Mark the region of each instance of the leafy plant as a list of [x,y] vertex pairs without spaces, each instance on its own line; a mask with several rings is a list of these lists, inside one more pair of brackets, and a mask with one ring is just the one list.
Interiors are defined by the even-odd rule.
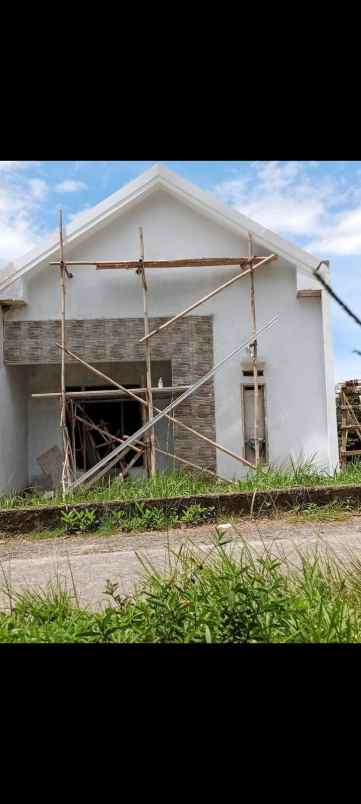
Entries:
[[67,532],[72,532],[83,531],[81,532],[89,531],[95,528],[97,521],[95,512],[89,509],[80,510],[74,509],[61,512],[61,518]]
[[196,524],[205,520],[210,513],[210,509],[204,507],[199,504],[192,504],[186,508],[184,512],[180,515],[180,521],[186,524]]

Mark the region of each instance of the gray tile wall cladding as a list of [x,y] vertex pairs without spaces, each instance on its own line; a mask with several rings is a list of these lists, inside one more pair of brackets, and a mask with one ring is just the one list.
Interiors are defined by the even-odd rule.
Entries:
[[[70,320],[66,322],[66,338],[68,347],[89,363],[129,361],[144,361],[144,344],[137,343],[144,334],[144,322],[142,318],[128,319]],[[151,341],[153,360],[172,360],[173,385],[190,385],[206,373],[213,366],[213,324],[211,316],[191,316],[177,322]],[[4,342],[4,362],[9,365],[53,364],[60,362],[60,351],[56,345],[60,340],[60,322],[55,320],[42,321],[9,321],[5,323]],[[206,436],[215,441],[215,409],[213,379],[181,405],[175,412],[176,417]],[[175,452],[178,456],[212,469],[216,467],[216,457],[214,448],[181,428],[175,427]],[[167,319],[155,318],[150,320],[151,329],[164,323]]]

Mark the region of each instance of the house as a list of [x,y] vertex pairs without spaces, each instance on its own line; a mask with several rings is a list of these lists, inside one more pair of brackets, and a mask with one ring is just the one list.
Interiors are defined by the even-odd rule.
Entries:
[[[139,227],[143,228],[145,260],[210,257],[247,257],[251,234],[255,256],[278,256],[254,274],[257,329],[279,313],[279,322],[258,338],[258,425],[261,462],[277,464],[314,457],[318,465],[332,471],[338,464],[338,451],[329,298],[312,273],[320,260],[247,218],[164,167],[156,165],[106,199],[80,215],[65,229],[64,258],[71,261],[139,260]],[[59,232],[55,232],[37,248],[0,271],[0,312],[1,322],[0,365],[0,490],[20,489],[41,481],[44,476],[37,458],[62,441],[59,429],[59,398],[48,395],[60,393],[60,314],[59,267],[49,263],[59,261]],[[124,386],[141,389],[145,382],[144,320],[141,280],[133,270],[97,270],[94,264],[70,268],[72,276],[66,279],[66,342],[70,350]],[[152,386],[186,388],[252,334],[249,275],[230,286],[151,339]],[[251,353],[247,347],[215,373],[214,378],[178,407],[176,417],[209,439],[254,463],[253,421],[254,387]],[[238,274],[240,267],[221,265],[212,267],[155,268],[147,272],[150,326],[151,330]],[[232,478],[245,476],[247,466],[163,418],[156,427],[156,439],[163,450]],[[82,406],[90,416],[122,435],[136,431],[143,421],[140,403],[126,399],[106,399],[100,395]],[[109,384],[72,359],[66,362],[66,387],[69,392],[105,391]],[[157,468],[173,466],[172,457],[157,453]],[[154,401],[161,409],[172,398],[160,389]],[[81,445],[77,461],[81,470]]]

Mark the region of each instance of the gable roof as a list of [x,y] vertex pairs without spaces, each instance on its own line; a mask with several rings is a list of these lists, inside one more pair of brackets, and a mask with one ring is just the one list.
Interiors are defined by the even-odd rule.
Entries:
[[[157,164],[93,207],[77,215],[66,229],[65,243],[69,245],[78,243],[89,233],[95,233],[97,229],[158,188],[163,188],[182,201],[221,225],[230,229],[236,234],[246,236],[251,233],[256,244],[279,255],[298,267],[302,272],[310,274],[319,263],[319,259],[274,233],[225,204],[210,193],[199,188],[162,165]],[[43,261],[56,258],[59,252],[59,233],[55,231],[45,239],[35,248],[0,271],[0,293]]]

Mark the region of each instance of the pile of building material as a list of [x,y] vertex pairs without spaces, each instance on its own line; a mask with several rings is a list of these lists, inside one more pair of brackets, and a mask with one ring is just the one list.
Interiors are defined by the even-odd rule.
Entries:
[[356,460],[360,460],[361,454],[361,379],[354,379],[339,384],[336,388],[336,400],[337,420],[341,467],[345,467],[350,462]]

